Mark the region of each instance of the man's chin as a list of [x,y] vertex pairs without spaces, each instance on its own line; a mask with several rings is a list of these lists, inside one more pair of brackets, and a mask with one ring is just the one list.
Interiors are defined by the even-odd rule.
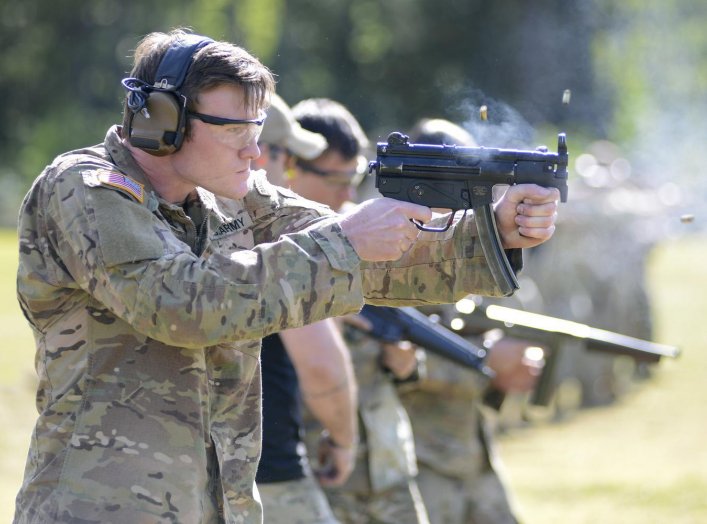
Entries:
[[228,198],[235,199],[241,199],[245,197],[248,192],[248,187],[247,183],[242,183],[244,184],[238,184],[238,188],[237,186],[232,193],[228,197]]
[[249,171],[247,172],[240,172],[227,184],[223,184],[216,188],[209,189],[215,194],[221,197],[233,199],[242,199],[248,193],[248,185]]

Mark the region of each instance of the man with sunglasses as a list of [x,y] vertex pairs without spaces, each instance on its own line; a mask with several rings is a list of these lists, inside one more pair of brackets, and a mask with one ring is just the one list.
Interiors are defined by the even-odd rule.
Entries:
[[[356,415],[357,389],[349,353],[333,319],[326,319],[304,326],[269,335],[263,339],[261,357],[263,400],[263,426],[262,453],[256,478],[263,506],[264,520],[270,524],[289,524],[296,522],[311,524],[338,524],[317,481],[325,485],[339,485],[347,479],[353,467],[358,437]],[[274,94],[259,141],[261,156],[254,162],[256,167],[264,170],[272,183],[285,186],[287,174],[299,159],[314,160],[327,149],[327,141],[322,135],[303,129],[295,119],[290,108],[282,98]],[[302,441],[302,402],[313,413],[328,433],[328,438],[319,449],[319,458],[329,466],[315,478]]]
[[[334,210],[341,211],[344,204],[355,201],[356,188],[367,172],[368,163],[364,153],[368,145],[368,140],[359,124],[347,109],[333,100],[325,99],[308,99],[293,106],[293,113],[302,127],[321,134],[329,141],[327,149],[320,155],[313,159],[298,157],[294,163],[294,167],[288,173],[287,185],[295,192],[309,199],[326,205]],[[305,120],[309,114],[312,118]]]
[[[326,486],[325,492],[336,517],[343,523],[361,522],[427,524],[428,517],[415,481],[416,465],[410,422],[395,389],[396,381],[409,379],[417,370],[416,350],[406,344],[382,344],[347,322],[343,327],[344,338],[351,350],[356,379],[359,385],[358,413],[360,444],[353,473],[345,484],[338,486]],[[367,166],[364,154],[368,145],[368,140],[359,123],[345,106],[328,98],[302,100],[292,108],[298,122],[304,129],[322,134],[328,141],[328,148],[313,160],[298,159],[287,181],[293,190],[306,198],[323,203],[339,211],[354,204],[355,190]],[[306,420],[310,456],[315,456],[321,440],[319,435],[322,428],[310,413]]]
[[[385,199],[366,202],[341,216],[268,183],[264,174],[250,169],[259,154],[257,138],[274,84],[272,73],[250,54],[235,45],[179,31],[148,34],[136,48],[122,125],[110,128],[102,144],[58,156],[36,180],[20,208],[18,299],[36,337],[39,411],[22,487],[16,501],[15,522],[262,522],[262,512],[254,482],[261,442],[260,338],[270,333],[359,310],[364,301],[393,304],[452,301],[469,293],[498,293],[483,256],[475,246],[473,217],[460,223],[447,241],[420,239],[410,218],[429,223],[432,211],[421,206]],[[513,188],[494,211],[505,248],[519,269],[520,249],[544,242],[554,231],[557,193],[532,185]]]

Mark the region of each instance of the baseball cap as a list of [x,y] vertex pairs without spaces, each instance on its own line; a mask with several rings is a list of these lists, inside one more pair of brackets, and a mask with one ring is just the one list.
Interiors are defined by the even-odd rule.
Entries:
[[295,155],[306,160],[311,160],[319,156],[327,147],[327,141],[322,135],[303,129],[295,119],[288,104],[277,94],[273,94],[270,106],[267,110],[267,117],[264,123],[259,142],[264,143],[284,146]]

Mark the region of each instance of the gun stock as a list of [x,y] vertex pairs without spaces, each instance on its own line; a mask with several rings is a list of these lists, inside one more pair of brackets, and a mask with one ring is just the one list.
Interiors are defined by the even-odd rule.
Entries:
[[493,187],[500,184],[509,185],[528,183],[557,188],[560,192],[562,202],[566,202],[568,195],[567,178],[568,153],[565,133],[558,134],[558,153],[551,153],[542,147],[534,151],[425,144],[410,144],[406,135],[396,132],[389,134],[388,142],[377,144],[377,159],[369,165],[369,172],[376,172],[376,186],[383,196],[436,208],[452,209],[452,215],[446,227],[441,229],[426,228],[418,224],[418,228],[427,231],[444,231],[450,227],[453,215],[458,211],[472,209],[476,216],[478,233],[484,254],[496,283],[504,296],[512,295],[519,286],[514,273],[502,247],[491,206],[493,202]]

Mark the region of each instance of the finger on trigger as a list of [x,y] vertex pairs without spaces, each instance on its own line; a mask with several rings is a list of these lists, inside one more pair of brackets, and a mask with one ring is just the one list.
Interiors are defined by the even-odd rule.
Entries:
[[408,202],[401,202],[403,201],[397,203],[399,203],[404,215],[408,218],[417,220],[423,223],[428,222],[432,217],[432,213],[430,208],[420,205]]

